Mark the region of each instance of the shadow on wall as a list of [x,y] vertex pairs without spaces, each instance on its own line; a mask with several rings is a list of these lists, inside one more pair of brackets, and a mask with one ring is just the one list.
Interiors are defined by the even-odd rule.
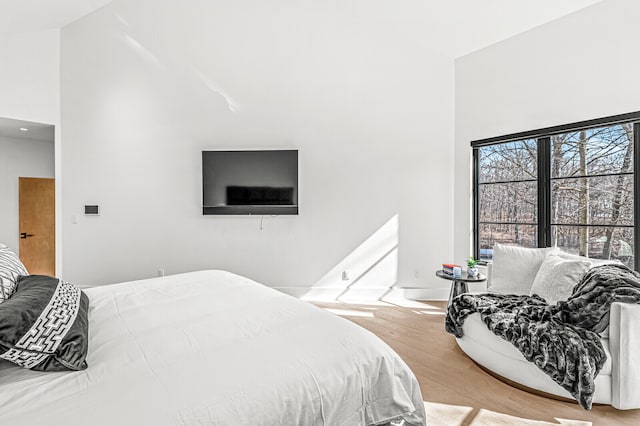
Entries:
[[379,300],[388,294],[397,282],[398,276],[398,236],[399,218],[396,214],[329,271],[308,290],[301,298],[305,300],[335,300],[350,301]]

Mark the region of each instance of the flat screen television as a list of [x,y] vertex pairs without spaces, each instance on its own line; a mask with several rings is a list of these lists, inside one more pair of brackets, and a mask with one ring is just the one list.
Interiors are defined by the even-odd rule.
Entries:
[[202,152],[203,215],[298,215],[298,150],[207,150]]

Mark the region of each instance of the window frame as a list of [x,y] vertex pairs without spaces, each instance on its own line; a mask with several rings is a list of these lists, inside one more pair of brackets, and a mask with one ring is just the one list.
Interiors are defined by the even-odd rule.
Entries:
[[552,226],[551,221],[551,186],[554,179],[551,175],[551,136],[558,134],[609,126],[633,123],[633,183],[634,207],[633,216],[634,238],[634,269],[640,272],[640,258],[639,254],[640,240],[640,111],[567,124],[473,141],[471,143],[473,172],[472,170],[473,220],[473,250],[475,258],[480,259],[480,215],[479,148],[505,143],[529,139],[537,140],[537,152],[538,212],[537,216],[538,220],[538,247],[550,247]]

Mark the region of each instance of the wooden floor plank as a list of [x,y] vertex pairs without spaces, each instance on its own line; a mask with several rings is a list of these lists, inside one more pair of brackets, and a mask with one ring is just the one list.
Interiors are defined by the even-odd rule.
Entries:
[[545,425],[640,425],[640,410],[619,411],[609,406],[595,406],[589,411],[582,409],[578,404],[558,401],[529,393],[504,383],[485,372],[460,350],[453,336],[444,331],[444,315],[446,302],[429,302],[420,304],[412,303],[410,307],[388,304],[362,304],[335,302],[313,302],[318,306],[350,320],[377,335],[398,353],[412,370],[419,381],[431,424],[438,425],[530,424]]

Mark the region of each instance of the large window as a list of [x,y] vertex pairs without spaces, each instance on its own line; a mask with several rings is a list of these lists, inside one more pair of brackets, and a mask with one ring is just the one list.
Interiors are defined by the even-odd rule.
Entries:
[[494,244],[501,243],[532,247],[558,246],[571,253],[602,259],[617,259],[638,270],[635,248],[638,241],[638,225],[635,213],[638,195],[635,165],[639,154],[635,149],[640,135],[640,112],[474,142],[474,188],[475,256],[486,260],[491,259]]

